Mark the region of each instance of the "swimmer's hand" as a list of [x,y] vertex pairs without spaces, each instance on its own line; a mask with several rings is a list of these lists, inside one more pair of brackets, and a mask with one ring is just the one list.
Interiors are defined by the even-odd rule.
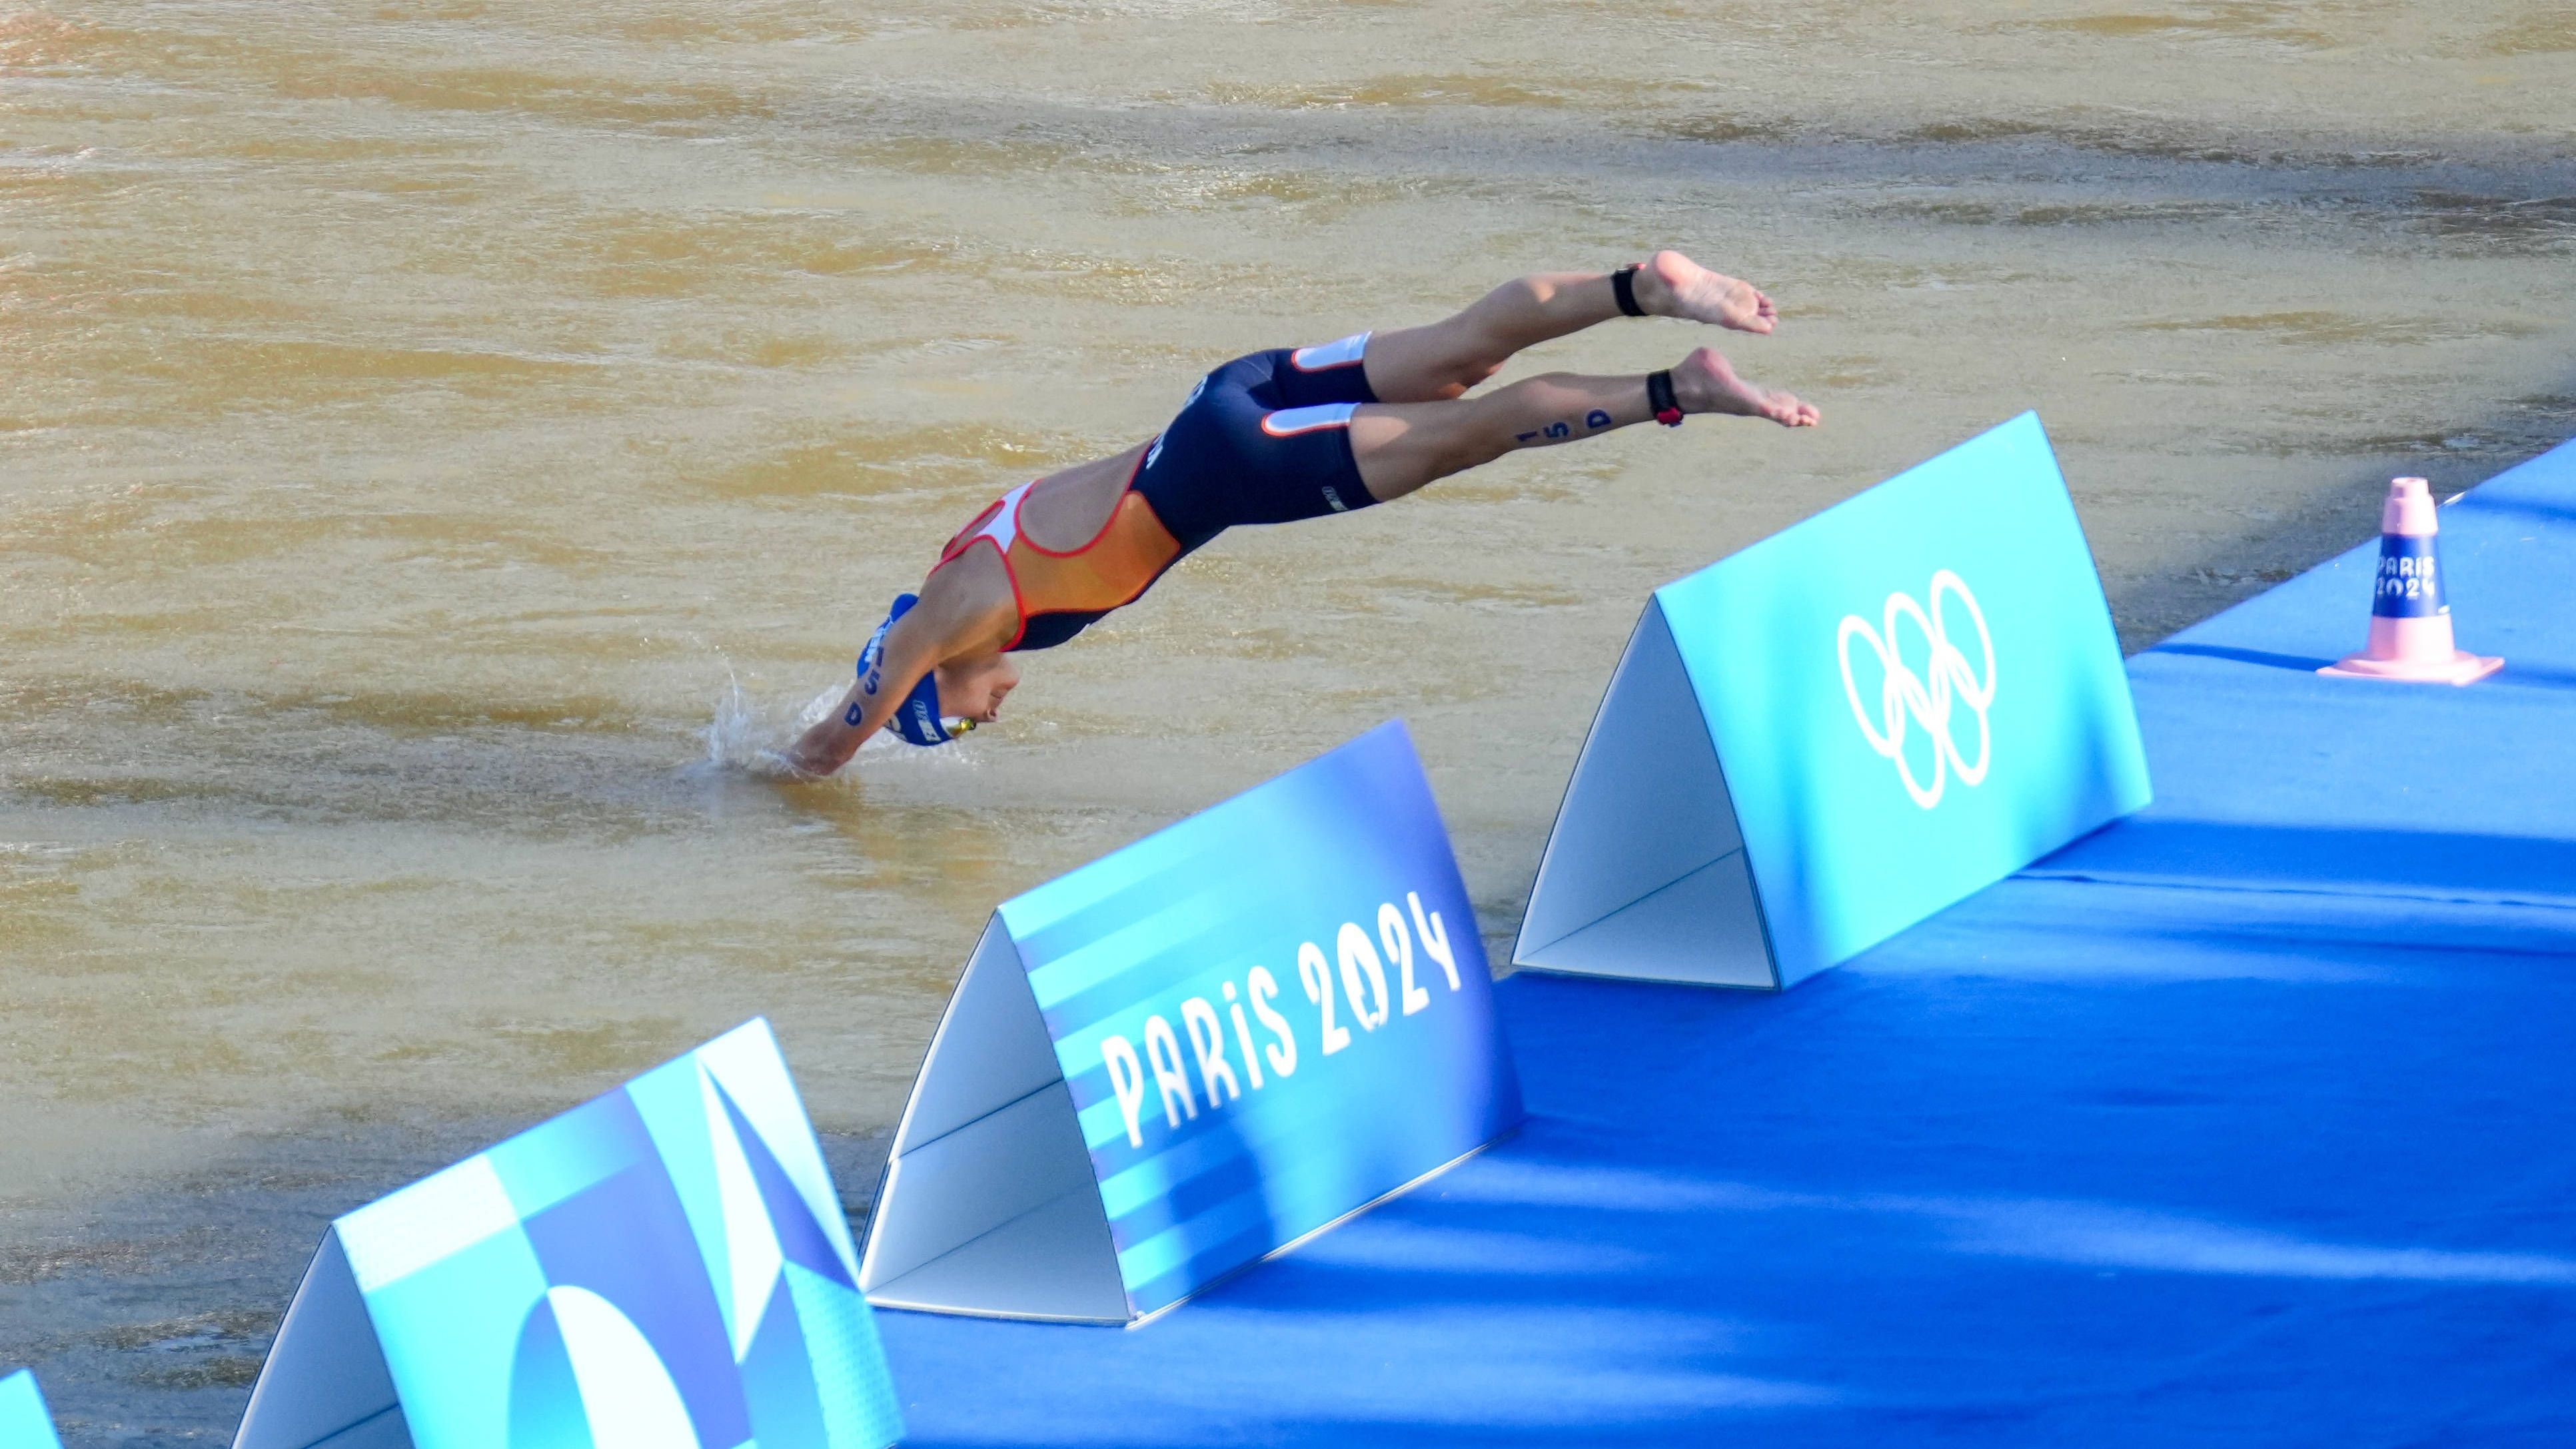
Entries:
[[865,689],[865,679],[854,680],[840,698],[793,743],[772,756],[783,770],[800,780],[819,780],[833,775],[853,758],[870,733],[869,726],[882,727],[882,719],[868,719],[869,714],[883,714],[883,704]]
[[847,701],[810,728],[798,741],[779,755],[781,763],[801,779],[821,779],[833,775],[855,755],[866,734],[846,721],[845,715],[851,711]]
[[800,781],[825,779],[838,770],[840,762],[809,752],[804,740],[783,751],[763,753],[764,762],[773,762],[786,776]]

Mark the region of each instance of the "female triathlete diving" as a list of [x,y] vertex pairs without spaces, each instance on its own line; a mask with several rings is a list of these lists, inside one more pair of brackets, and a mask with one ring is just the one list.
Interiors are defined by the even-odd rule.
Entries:
[[1012,489],[948,541],[917,595],[902,595],[868,641],[847,697],[790,750],[787,763],[808,775],[833,773],[881,728],[917,745],[939,745],[973,722],[991,722],[1019,677],[1010,653],[1053,646],[1141,595],[1173,564],[1230,526],[1287,522],[1386,502],[1512,451],[1589,437],[1650,419],[1673,426],[1693,412],[1762,417],[1792,428],[1819,423],[1814,406],[1739,379],[1718,352],[1700,347],[1668,371],[1625,378],[1546,374],[1466,399],[1518,350],[1621,316],[1663,316],[1768,334],[1777,312],[1762,292],[1669,250],[1609,274],[1544,273],[1509,282],[1445,322],[1241,357],[1206,375],[1161,436],[1112,457],[1066,469]]

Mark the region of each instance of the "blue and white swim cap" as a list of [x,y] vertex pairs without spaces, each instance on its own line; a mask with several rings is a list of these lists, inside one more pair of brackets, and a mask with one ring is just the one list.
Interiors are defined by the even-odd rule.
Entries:
[[[947,743],[954,737],[942,720],[935,670],[925,673],[900,706],[888,726],[912,745],[928,747]],[[857,661],[857,673],[869,695],[875,694],[881,680],[883,645],[892,625],[918,602],[917,594],[904,593],[896,597],[887,617],[871,635]],[[855,725],[864,712],[864,702],[852,704],[848,720]]]

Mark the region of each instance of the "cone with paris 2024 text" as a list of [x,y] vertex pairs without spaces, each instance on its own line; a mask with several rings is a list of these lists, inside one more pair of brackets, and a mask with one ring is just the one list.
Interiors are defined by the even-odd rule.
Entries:
[[2326,676],[2467,685],[2502,668],[2502,658],[2478,656],[2458,649],[2436,554],[2437,516],[2426,480],[2419,478],[2394,478],[2384,509],[2381,551],[2374,582],[2372,615],[2365,649],[2317,671]]

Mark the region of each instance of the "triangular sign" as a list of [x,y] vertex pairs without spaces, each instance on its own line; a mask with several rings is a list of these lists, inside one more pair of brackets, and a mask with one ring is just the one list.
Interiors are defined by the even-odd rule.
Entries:
[[855,1289],[856,1257],[820,1149],[768,1024],[757,1019],[606,1094],[335,1220],[288,1310],[233,1445],[238,1449],[494,1449],[509,1444],[641,1449],[759,1445],[767,1449],[879,1449],[901,1438],[900,1409],[868,1306]]
[[1523,1115],[1471,906],[1421,764],[1402,725],[1392,722],[1270,781],[999,905],[950,1003],[898,1132],[861,1261],[860,1284],[876,1306],[1061,1321],[1138,1324],[1479,1150]]
[[1073,1322],[1126,1323],[1131,1317],[1104,1208],[1070,1092],[1015,947],[998,917],[989,923],[943,1018],[896,1136],[861,1263],[860,1288],[880,1307]]
[[330,1449],[411,1449],[411,1440],[379,1342],[336,1227],[326,1235],[281,1324],[232,1449],[303,1449],[328,1442]]
[[1550,971],[1769,989],[1779,988],[1727,783],[1660,601],[1650,600],[1628,643],[1581,753],[1539,868],[1512,957],[1518,966]]
[[1513,957],[1520,966],[1582,974],[1777,989],[1847,960],[2147,802],[2151,795],[2139,729],[2110,614],[2070,495],[2036,416],[2027,414],[1656,591],[1625,652],[1584,748],[1536,879]]

